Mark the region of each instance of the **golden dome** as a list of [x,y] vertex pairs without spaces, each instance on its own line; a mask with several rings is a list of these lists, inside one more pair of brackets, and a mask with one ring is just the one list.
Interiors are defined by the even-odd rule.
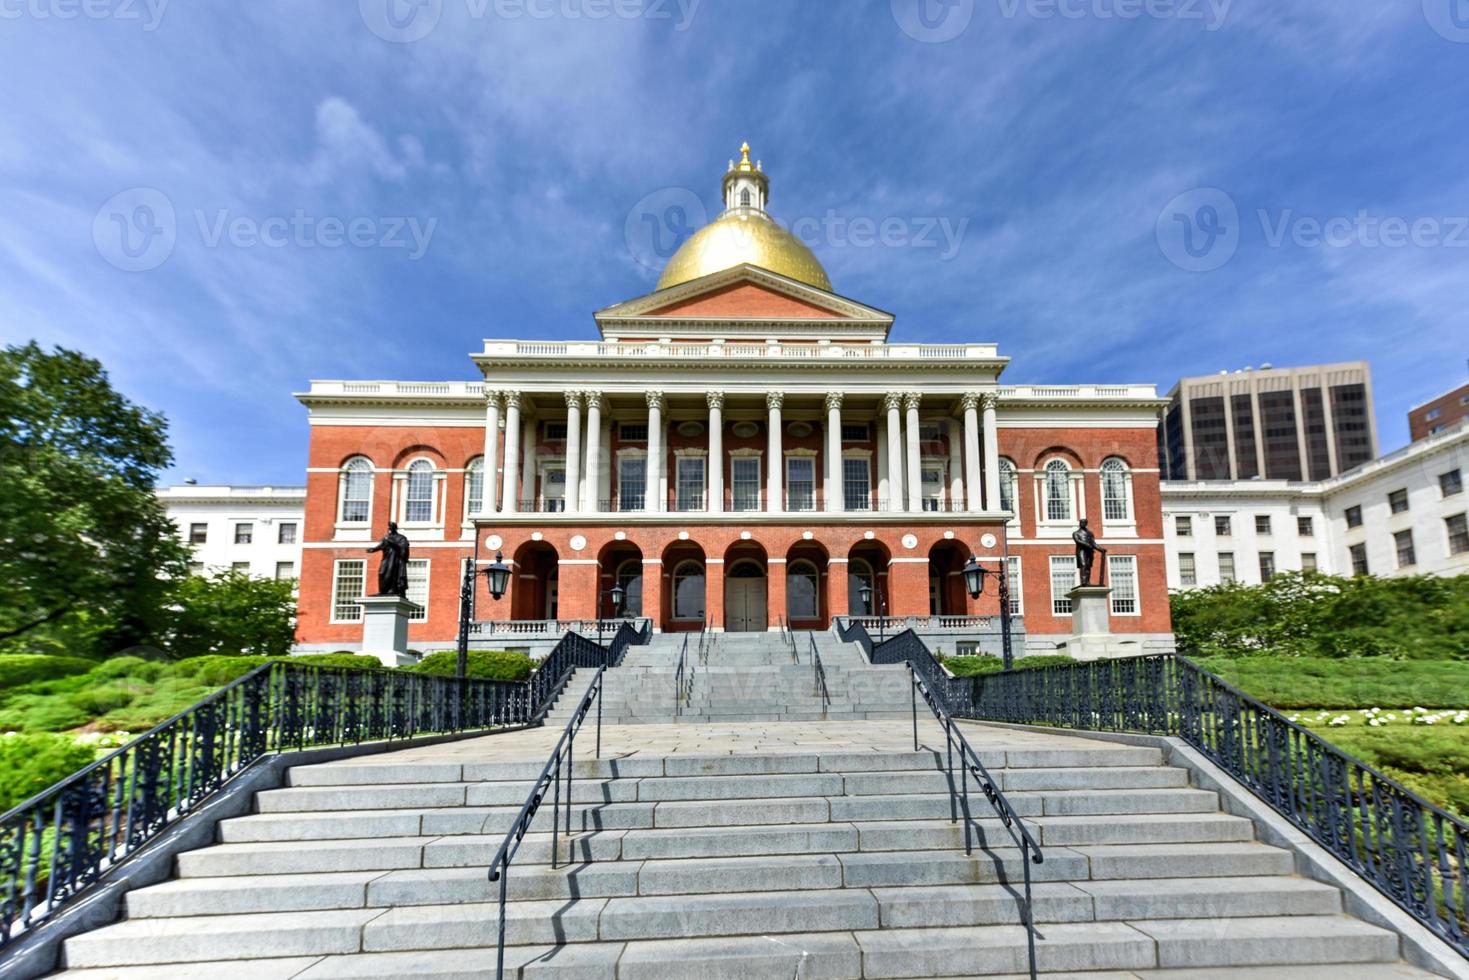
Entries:
[[[746,263],[756,266],[829,292],[832,286],[825,270],[808,247],[771,218],[762,208],[768,180],[758,163],[751,166],[748,143],[741,147],[742,158],[739,164],[732,163],[724,181],[726,209],[718,218],[692,235],[669,260],[657,284],[657,289],[662,290]],[[747,175],[755,184],[757,194],[751,198],[737,197],[733,190],[736,179]],[[735,206],[737,200],[755,202]]]

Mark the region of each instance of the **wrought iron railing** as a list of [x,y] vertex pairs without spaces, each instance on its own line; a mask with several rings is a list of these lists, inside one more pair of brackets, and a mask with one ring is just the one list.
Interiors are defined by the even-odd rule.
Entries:
[[826,674],[815,639],[814,632],[808,632],[816,694],[821,697],[825,706],[830,706],[831,698],[827,683]]
[[793,632],[782,615],[778,619],[778,630],[781,641],[787,646],[791,655],[793,664],[798,664],[799,662],[796,643]]
[[675,716],[681,716],[683,708],[691,694],[693,681],[694,667],[688,663],[689,634],[685,633],[683,639],[674,678],[674,694]]
[[322,746],[408,739],[419,735],[488,730],[527,724],[533,716],[532,690],[528,683],[453,678],[394,671],[323,667],[278,661],[260,666],[209,697],[0,816],[0,948],[49,919],[249,767],[271,753]]
[[615,633],[624,622],[631,622],[634,628],[639,630],[652,621],[642,617],[619,617],[621,618],[522,620],[479,621],[469,624],[469,634],[481,637],[501,636],[557,638],[567,631],[591,635],[601,633]]
[[516,818],[490,863],[488,877],[491,882],[498,882],[498,922],[497,977],[503,980],[507,892],[509,868],[522,842],[532,825],[549,788],[552,794],[553,806],[552,814],[551,867],[558,867],[561,829],[562,774],[565,773],[565,831],[569,844],[572,835],[571,820],[575,737],[595,701],[598,707],[596,727],[596,757],[600,759],[601,725],[601,695],[608,662],[603,662],[598,668]]
[[971,718],[1092,730],[1141,732],[1181,737],[1461,954],[1469,955],[1469,824],[1429,802],[1380,771],[1346,753],[1184,657],[1169,654],[1104,660],[982,675],[972,679]]

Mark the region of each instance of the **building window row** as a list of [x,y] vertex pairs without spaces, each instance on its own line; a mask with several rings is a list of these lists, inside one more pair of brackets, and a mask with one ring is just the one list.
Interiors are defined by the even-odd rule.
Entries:
[[[235,522],[233,529],[233,543],[237,545],[248,545],[254,542],[254,522]],[[194,522],[189,524],[187,540],[190,545],[203,545],[208,543],[208,522]],[[296,544],[298,523],[294,522],[280,522],[277,526],[277,544]]]
[[[359,623],[363,621],[362,607],[358,601],[366,595],[366,559],[340,559],[335,561],[333,567],[331,623]],[[428,620],[430,559],[410,559],[407,568],[407,598],[418,607],[409,614],[409,622],[424,622]],[[281,578],[281,567],[291,563],[281,563],[277,568],[277,578]]]

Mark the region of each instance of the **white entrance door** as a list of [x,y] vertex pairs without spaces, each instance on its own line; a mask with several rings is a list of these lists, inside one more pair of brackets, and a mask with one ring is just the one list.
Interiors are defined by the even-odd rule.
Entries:
[[762,577],[726,578],[725,593],[726,632],[764,632],[767,628],[767,598],[766,579]]

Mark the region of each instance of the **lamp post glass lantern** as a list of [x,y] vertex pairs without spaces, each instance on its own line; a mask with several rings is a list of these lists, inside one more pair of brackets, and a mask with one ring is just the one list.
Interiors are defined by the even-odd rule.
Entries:
[[[859,587],[859,596],[868,615],[877,613],[879,620],[879,642],[883,642],[885,638],[885,601],[881,592],[875,591],[872,585],[864,579]],[[876,606],[873,604],[876,599]]]
[[625,596],[625,591],[619,582],[609,590],[601,592],[599,596],[599,605],[597,611],[598,637],[598,645],[602,645],[603,629],[603,618],[600,603],[601,598],[610,596],[611,600],[612,618],[616,619],[620,616]]
[[[469,635],[474,603],[475,560],[471,559],[466,565],[461,591],[460,626],[457,647],[456,677],[463,679],[467,676]],[[495,561],[486,568],[484,572],[491,597],[497,602],[503,597],[508,584],[510,569],[503,561],[503,553],[497,553]]]
[[998,591],[1002,636],[1003,667],[1006,671],[1013,667],[1013,657],[1011,631],[1011,621],[1007,564],[997,569],[990,569],[980,565],[976,557],[972,555],[962,571],[967,591],[971,598],[977,599],[983,593],[986,574],[994,574],[998,582]]

